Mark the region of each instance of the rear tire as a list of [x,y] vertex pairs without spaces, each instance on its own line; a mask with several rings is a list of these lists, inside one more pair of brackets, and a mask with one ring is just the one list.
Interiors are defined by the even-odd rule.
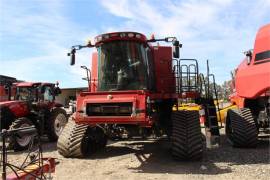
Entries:
[[57,108],[53,110],[51,114],[50,119],[48,126],[48,133],[47,133],[49,140],[53,142],[56,141],[63,130],[67,122],[67,118],[66,111],[60,108]]
[[[9,138],[9,144],[8,148],[13,149],[15,150],[13,151],[18,151],[28,149],[29,147],[33,142],[34,135],[28,135],[20,136],[20,134],[17,135],[19,136],[14,136]],[[17,129],[20,128],[33,126],[33,123],[27,118],[25,116],[14,121],[10,127],[9,130]]]
[[226,133],[227,138],[230,144],[235,147],[249,148],[256,147],[258,140],[258,131],[253,117],[251,112],[249,108],[244,108],[240,109],[232,109],[228,110],[227,114],[225,131]]
[[202,158],[203,150],[203,143],[201,135],[201,131],[198,111],[176,111],[172,113],[172,135],[171,139],[172,143],[172,155],[174,159],[179,160],[198,160]]

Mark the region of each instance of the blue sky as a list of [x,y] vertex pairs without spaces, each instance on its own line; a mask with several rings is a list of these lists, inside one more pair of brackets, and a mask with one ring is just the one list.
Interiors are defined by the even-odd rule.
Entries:
[[69,66],[69,59],[66,54],[72,45],[85,43],[87,39],[91,39],[101,33],[116,31],[136,31],[144,33],[148,38],[153,32],[156,37],[175,36],[182,42],[181,58],[195,58],[199,60],[201,72],[205,70],[206,59],[210,59],[211,70],[216,76],[216,80],[220,83],[230,79],[230,71],[237,66],[244,57],[243,52],[252,48],[257,29],[261,26],[270,22],[270,0],[173,0],[96,0],[4,0],[0,0],[0,74],[12,76],[29,81],[47,81],[51,82],[60,81],[60,87],[70,87],[87,86],[86,82],[80,79],[86,74],[80,69],[81,65],[90,65],[91,50],[84,50],[77,54],[77,61],[75,66]]

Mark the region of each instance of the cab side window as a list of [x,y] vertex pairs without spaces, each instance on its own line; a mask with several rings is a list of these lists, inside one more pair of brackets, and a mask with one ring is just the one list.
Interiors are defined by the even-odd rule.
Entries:
[[50,87],[45,87],[44,96],[44,100],[47,101],[52,102],[54,97],[53,96],[52,91]]

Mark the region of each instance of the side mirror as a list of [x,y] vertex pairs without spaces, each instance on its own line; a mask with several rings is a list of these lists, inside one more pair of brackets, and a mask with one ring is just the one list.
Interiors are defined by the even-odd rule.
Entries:
[[248,66],[251,62],[252,56],[252,50],[250,50],[243,53],[246,55],[247,59],[247,64]]
[[75,54],[71,54],[70,65],[74,65],[75,63]]
[[247,56],[247,64],[249,65],[251,61],[251,57],[249,56]]
[[75,57],[76,49],[74,48],[72,48],[70,53],[66,54],[69,56],[70,56],[70,65],[74,65],[75,63]]
[[61,89],[59,87],[55,87],[54,89],[54,93],[56,96],[60,94],[61,94]]
[[173,57],[175,58],[179,58],[179,48],[183,47],[181,46],[183,45],[178,42],[180,41],[175,40],[177,41],[173,41]]

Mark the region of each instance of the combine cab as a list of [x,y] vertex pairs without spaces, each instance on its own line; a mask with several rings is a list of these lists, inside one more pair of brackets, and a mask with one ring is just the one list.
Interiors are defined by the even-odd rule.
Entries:
[[[206,79],[199,73],[197,60],[193,59],[179,59],[179,49],[181,45],[174,36],[162,39],[148,39],[142,34],[134,32],[118,32],[99,35],[95,39],[95,44],[90,43],[84,46],[73,46],[69,56],[71,56],[71,65],[75,64],[75,54],[78,49],[95,47],[98,51],[93,53],[92,58],[92,66],[91,77],[88,76],[89,84],[89,88],[88,92],[81,92],[77,99],[76,111],[69,120],[58,140],[57,147],[59,153],[65,157],[83,157],[88,155],[96,150],[105,146],[108,138],[112,139],[124,137],[129,138],[136,136],[146,137],[152,134],[158,136],[167,135],[171,142],[172,146],[172,154],[175,159],[185,160],[190,159],[199,159],[202,157],[203,147],[199,116],[199,110],[189,111],[177,109],[172,111],[173,106],[177,107],[179,99],[192,99],[196,103],[202,105],[207,117],[205,123],[207,133],[208,145],[218,144],[219,134],[216,111],[213,98],[210,95],[208,86],[210,76],[209,71]],[[154,45],[153,44],[158,41],[171,42],[174,47]],[[207,96],[204,92],[208,92]]]
[[233,83],[234,91],[230,98],[233,104],[237,105],[237,109],[228,111],[226,122],[226,132],[228,139],[234,147],[255,147],[257,144],[258,134],[265,133],[269,134],[270,110],[270,24],[260,27],[255,40],[254,49],[246,52],[246,57],[234,72],[233,75]]
[[[13,86],[15,86],[16,93],[13,98],[14,100],[0,102],[0,124],[1,129],[9,129],[9,130],[31,126],[36,125],[41,134],[46,133],[48,136],[51,141],[56,141],[64,126],[67,121],[66,112],[61,107],[62,105],[54,102],[56,95],[60,93],[60,89],[51,83],[39,83],[22,82],[18,83],[14,83]],[[31,136],[17,136],[10,139],[10,148],[15,150],[19,150],[26,149],[31,141]],[[38,120],[41,121],[41,127],[37,126]]]

